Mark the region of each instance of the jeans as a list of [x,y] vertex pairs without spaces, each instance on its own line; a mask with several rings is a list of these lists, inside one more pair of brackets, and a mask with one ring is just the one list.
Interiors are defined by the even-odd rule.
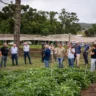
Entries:
[[68,62],[70,67],[74,67],[74,58],[68,58]]
[[91,57],[91,66],[90,70],[92,73],[95,69],[96,59],[92,59]]
[[16,63],[17,66],[18,64],[18,58],[17,54],[12,54],[12,64],[14,67],[14,60]]
[[85,63],[86,64],[88,64],[88,52],[84,52],[83,55]]
[[3,63],[5,68],[6,67],[7,57],[8,56],[2,56],[1,59],[0,67],[2,67]]
[[24,60],[26,65],[26,59],[28,56],[29,63],[32,64],[29,52],[24,52]]
[[48,68],[49,66],[49,60],[44,60],[45,67]]
[[63,58],[57,58],[58,63],[59,67],[59,68],[63,68]]

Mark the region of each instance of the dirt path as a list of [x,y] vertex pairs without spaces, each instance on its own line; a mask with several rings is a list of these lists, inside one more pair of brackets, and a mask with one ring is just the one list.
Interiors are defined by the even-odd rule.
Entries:
[[84,90],[81,92],[81,96],[96,96],[96,84],[91,84],[93,85],[90,85],[88,89]]

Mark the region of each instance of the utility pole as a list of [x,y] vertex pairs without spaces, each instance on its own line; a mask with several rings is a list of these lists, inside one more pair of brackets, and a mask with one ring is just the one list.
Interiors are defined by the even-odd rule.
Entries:
[[15,14],[15,20],[14,33],[14,42],[17,46],[19,50],[20,40],[20,33],[21,19],[21,0],[15,0],[15,7],[16,5]]

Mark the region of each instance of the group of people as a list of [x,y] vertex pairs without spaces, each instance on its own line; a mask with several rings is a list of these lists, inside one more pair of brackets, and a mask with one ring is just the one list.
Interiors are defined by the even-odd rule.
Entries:
[[42,61],[44,61],[45,67],[49,67],[50,62],[53,62],[55,60],[57,61],[59,68],[63,68],[63,64],[64,66],[63,62],[66,56],[68,59],[68,63],[70,67],[74,67],[74,63],[76,60],[76,67],[80,67],[80,61],[81,53],[83,53],[83,55],[84,61],[86,65],[89,64],[88,55],[89,53],[91,56],[91,66],[90,70],[93,71],[95,70],[96,60],[96,44],[94,44],[91,46],[87,43],[85,43],[83,47],[81,46],[79,42],[75,42],[77,43],[75,45],[71,43],[68,43],[68,44],[65,49],[60,42],[59,42],[55,48],[53,44],[50,45],[46,44],[45,44],[42,49]]
[[[58,67],[61,68],[65,67],[64,66],[63,62],[67,56],[68,60],[68,63],[70,67],[74,67],[74,63],[76,60],[76,67],[80,67],[80,61],[81,53],[83,53],[83,57],[84,57],[85,64],[89,64],[88,59],[88,55],[90,52],[91,58],[91,66],[90,70],[93,71],[95,70],[96,64],[96,44],[95,44],[91,46],[87,43],[82,47],[80,46],[79,42],[76,42],[75,46],[73,43],[68,43],[65,49],[64,47],[61,43],[57,43],[55,47],[52,42],[50,45],[46,44],[45,43],[42,47],[42,62],[44,62],[46,68],[48,68],[50,64],[50,62],[52,62],[56,61],[58,63]],[[6,66],[6,64],[9,51],[11,53],[12,65],[15,66],[13,65],[18,65],[18,46],[17,48],[16,44],[12,44],[14,45],[10,48],[9,49],[7,43],[5,43],[4,42],[3,47],[0,48],[0,55],[1,59],[0,64],[0,68],[3,67],[3,64],[5,68]],[[24,58],[24,63],[27,64],[26,60],[28,57],[29,63],[30,64],[32,64],[32,61],[30,55],[30,47],[28,43],[26,41],[23,46]]]
[[[16,44],[12,44],[14,45],[10,48],[8,48],[8,44],[6,42],[5,44],[4,42],[3,47],[0,48],[0,55],[1,59],[0,57],[1,61],[0,64],[0,68],[2,68],[4,64],[4,67],[6,67],[6,64],[9,51],[11,53],[12,65],[12,66],[17,65],[18,65],[18,46],[17,48]],[[28,43],[26,42],[25,42],[23,47],[24,55],[24,62],[26,65],[27,61],[26,63],[26,59],[28,56],[29,64],[33,64],[32,63],[30,56],[29,51],[30,48]]]

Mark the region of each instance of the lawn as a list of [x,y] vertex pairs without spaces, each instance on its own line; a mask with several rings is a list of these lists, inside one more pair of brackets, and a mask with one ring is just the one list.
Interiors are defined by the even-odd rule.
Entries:
[[[18,60],[19,63],[18,66],[12,66],[11,57],[8,57],[8,59],[7,59],[7,63],[5,68],[4,67],[3,68],[1,68],[1,70],[17,70],[17,69],[26,69],[27,68],[28,69],[28,68],[41,68],[46,66],[44,66],[44,63],[41,62],[41,58],[38,57],[35,57],[33,56],[31,57],[31,60],[32,60],[32,65],[29,64],[24,64],[24,58],[23,57],[19,57],[19,60]],[[80,68],[86,68],[85,64],[84,63],[83,57],[81,57],[81,61],[80,61]],[[57,68],[58,67],[58,65],[56,61],[53,62],[51,63],[50,63],[50,67],[52,67],[52,68]],[[67,58],[65,58],[65,60],[64,60],[64,68],[70,67],[68,66],[68,61],[67,61]],[[90,68],[90,64],[89,63],[87,67],[88,69]],[[75,67],[76,67],[76,63],[75,63]],[[28,63],[28,60],[27,60],[27,63]],[[90,58],[89,58],[90,59]],[[90,61],[90,60],[89,60]]]

